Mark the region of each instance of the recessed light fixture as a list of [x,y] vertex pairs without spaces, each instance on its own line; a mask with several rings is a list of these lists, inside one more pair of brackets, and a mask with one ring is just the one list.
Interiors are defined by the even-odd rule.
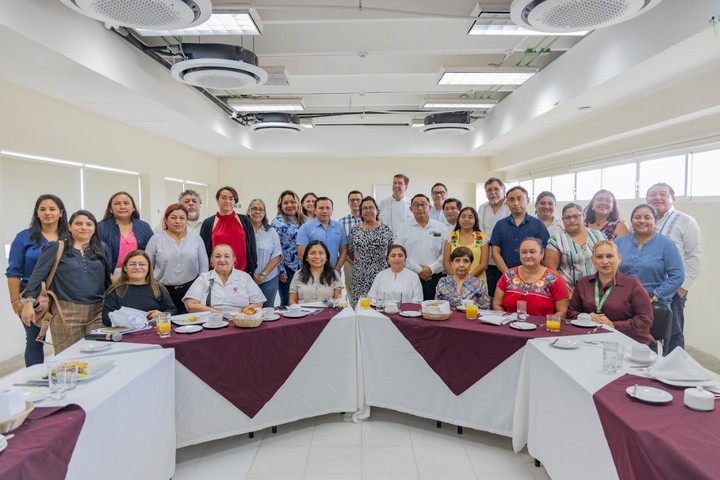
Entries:
[[432,98],[429,97],[424,100],[423,109],[465,110],[481,110],[493,108],[498,103],[497,100],[485,99],[460,99]]
[[421,128],[425,126],[425,119],[426,118],[423,117],[419,118],[413,118],[410,123],[410,127],[415,128]]
[[[522,28],[513,22],[508,12],[499,12],[481,11],[477,19],[473,23],[467,35],[509,35],[528,36],[532,35],[539,36],[545,36],[550,35],[546,32],[537,31]],[[552,33],[552,35],[563,36],[585,36],[589,31],[585,31]]]
[[537,69],[532,67],[494,68],[477,68],[445,67],[438,83],[440,85],[520,85],[537,73]]
[[250,9],[240,11],[214,12],[205,23],[185,29],[163,30],[135,29],[141,36],[198,36],[221,35],[262,35],[261,24],[259,17],[254,9]]
[[301,118],[299,121],[300,125],[307,129],[311,129],[314,128],[314,122],[312,118]]
[[227,101],[228,105],[236,111],[249,113],[254,112],[295,112],[304,110],[304,106],[301,98],[232,98]]

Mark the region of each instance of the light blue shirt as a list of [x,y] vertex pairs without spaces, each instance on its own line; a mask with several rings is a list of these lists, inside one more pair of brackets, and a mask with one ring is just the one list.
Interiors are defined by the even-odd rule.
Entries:
[[620,271],[627,275],[637,277],[648,292],[650,296],[657,295],[662,304],[669,306],[673,297],[684,281],[684,271],[682,259],[673,241],[663,235],[655,233],[639,250],[633,234],[626,235],[616,238],[615,242],[622,257]]
[[312,240],[321,240],[327,247],[330,254],[330,265],[334,268],[338,260],[340,247],[347,244],[347,238],[343,226],[336,221],[330,219],[327,230],[317,218],[304,224],[298,229],[296,240],[298,246],[306,247]]
[[[264,227],[260,227],[255,235],[257,252],[257,266],[255,273],[261,275],[269,262],[274,258],[280,256],[282,261],[282,250],[278,233],[271,227],[266,230]],[[278,268],[276,267],[267,273],[267,275],[261,283],[264,283],[274,278],[278,275]]]

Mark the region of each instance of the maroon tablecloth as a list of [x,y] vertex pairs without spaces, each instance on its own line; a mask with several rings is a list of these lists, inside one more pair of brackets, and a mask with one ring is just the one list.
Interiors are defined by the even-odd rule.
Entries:
[[227,328],[203,331],[193,334],[180,334],[173,331],[172,337],[163,339],[159,338],[154,329],[133,333],[123,338],[129,342],[158,344],[166,348],[174,348],[177,360],[225,398],[251,418],[255,416],[285,382],[337,311],[331,309],[325,309],[319,313],[296,319],[281,318],[274,322],[265,322],[255,329],[238,328],[231,323]]
[[[455,311],[447,321],[431,321],[420,318],[408,318],[397,315],[387,315],[397,328],[455,395],[461,394],[525,345],[528,340],[535,338],[575,335],[589,332],[589,329],[562,324],[560,333],[547,332],[543,325],[532,331],[522,331],[511,328],[507,325],[499,326],[481,323],[477,320],[467,320],[464,313]],[[540,325],[546,323],[543,317],[530,317],[527,321]],[[402,310],[419,310],[420,306],[416,304],[403,304]]]
[[20,427],[12,432],[16,436],[9,440],[7,448],[0,454],[0,480],[27,480],[32,479],[55,480],[65,479],[71,458],[86,416],[84,410],[76,404],[71,404],[64,407],[37,407]]
[[[673,388],[656,381],[631,375],[624,375],[596,392],[593,397],[620,480],[641,479],[690,479],[695,480],[720,478],[720,411],[717,407],[713,412],[699,412],[688,409],[683,403],[684,389]],[[626,393],[626,389],[635,384],[663,389],[671,393],[674,400],[669,404],[649,404],[630,398]]]

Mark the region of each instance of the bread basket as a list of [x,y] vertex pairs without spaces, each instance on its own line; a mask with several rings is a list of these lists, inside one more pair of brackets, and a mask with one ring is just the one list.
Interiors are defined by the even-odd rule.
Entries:
[[232,320],[235,326],[242,328],[255,328],[259,326],[263,323],[262,314],[262,309],[256,308],[256,313],[249,315],[242,312],[242,310],[232,316]]
[[0,434],[4,434],[12,431],[16,429],[21,426],[31,412],[34,410],[35,406],[32,402],[25,402],[25,410],[21,413],[11,418],[0,423]]
[[433,321],[443,321],[449,319],[451,312],[449,302],[442,300],[430,300],[422,302],[421,311],[422,318]]

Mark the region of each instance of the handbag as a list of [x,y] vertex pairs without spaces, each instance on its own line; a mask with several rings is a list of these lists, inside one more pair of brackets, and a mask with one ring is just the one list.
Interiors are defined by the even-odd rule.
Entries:
[[37,297],[33,307],[35,314],[33,324],[40,328],[40,332],[35,340],[45,343],[44,338],[51,321],[52,315],[50,312],[50,305],[53,300],[57,302],[57,295],[46,287],[51,284],[58,266],[62,254],[64,249],[64,241],[59,241],[55,262],[46,280],[41,285],[41,290]]

